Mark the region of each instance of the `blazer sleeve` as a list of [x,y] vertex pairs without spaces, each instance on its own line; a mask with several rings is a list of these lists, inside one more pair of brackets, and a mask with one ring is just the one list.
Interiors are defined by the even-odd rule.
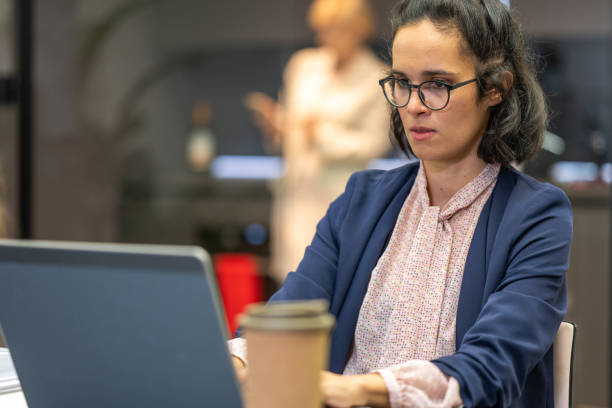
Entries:
[[318,223],[315,235],[311,243],[306,249],[305,254],[296,271],[288,274],[282,287],[270,298],[271,302],[278,301],[316,299],[324,299],[331,302],[335,287],[338,266],[339,248],[339,231],[347,212],[359,173],[355,173],[349,180],[345,192],[330,204],[325,216]]
[[569,264],[569,255],[572,233],[572,218],[570,205],[565,193],[549,185],[538,191],[530,191],[527,200],[510,201],[497,235],[487,271],[498,269],[505,271],[499,284],[485,302],[475,323],[466,333],[456,353],[433,361],[443,372],[456,378],[461,385],[461,397],[465,406],[474,407],[499,405],[508,406],[520,395],[528,375],[550,349],[561,321],[566,312],[567,298],[566,274]]

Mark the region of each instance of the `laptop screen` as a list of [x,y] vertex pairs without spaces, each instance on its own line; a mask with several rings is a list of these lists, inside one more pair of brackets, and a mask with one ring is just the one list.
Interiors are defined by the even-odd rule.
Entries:
[[226,344],[226,336],[215,282],[207,253],[202,248],[18,241],[0,241],[0,323],[30,408],[43,407],[129,407],[208,406],[241,407],[241,397]]

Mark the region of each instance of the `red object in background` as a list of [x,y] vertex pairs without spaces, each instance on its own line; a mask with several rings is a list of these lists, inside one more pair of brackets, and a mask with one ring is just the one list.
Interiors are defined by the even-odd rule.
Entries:
[[220,292],[224,306],[227,324],[229,329],[230,335],[232,337],[238,325],[236,320],[238,316],[248,304],[262,301],[262,280],[258,272],[258,265],[255,257],[249,254],[235,253],[226,253],[214,255],[214,265]]

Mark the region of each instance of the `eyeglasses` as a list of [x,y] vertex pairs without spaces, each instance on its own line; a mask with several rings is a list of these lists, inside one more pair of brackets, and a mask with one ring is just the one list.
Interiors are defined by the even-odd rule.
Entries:
[[393,106],[397,108],[401,108],[408,105],[413,88],[417,89],[417,93],[422,103],[431,110],[439,110],[443,109],[448,105],[450,98],[450,91],[477,81],[477,78],[452,85],[446,83],[440,80],[429,80],[417,85],[412,84],[406,79],[390,76],[380,80],[379,83],[388,102]]

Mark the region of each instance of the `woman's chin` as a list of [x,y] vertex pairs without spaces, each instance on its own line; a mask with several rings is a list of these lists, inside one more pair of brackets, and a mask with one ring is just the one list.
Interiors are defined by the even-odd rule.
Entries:
[[410,145],[412,151],[417,158],[423,161],[434,161],[442,159],[444,155],[436,149],[433,149],[427,146],[423,146],[422,144],[418,143],[411,143]]

